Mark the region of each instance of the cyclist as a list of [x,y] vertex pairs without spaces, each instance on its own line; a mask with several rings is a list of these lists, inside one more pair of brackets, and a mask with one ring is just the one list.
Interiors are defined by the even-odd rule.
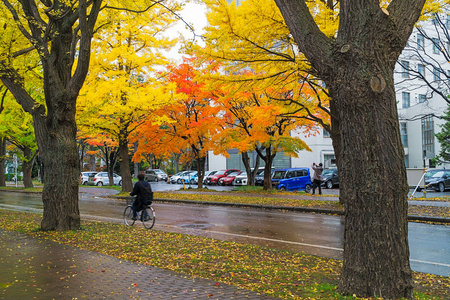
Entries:
[[151,205],[153,198],[153,194],[150,183],[144,180],[145,178],[144,174],[140,173],[137,177],[139,181],[135,184],[133,190],[130,194],[132,196],[136,196],[132,206],[133,208],[133,220],[137,220],[137,212],[141,211],[144,207],[146,205]]

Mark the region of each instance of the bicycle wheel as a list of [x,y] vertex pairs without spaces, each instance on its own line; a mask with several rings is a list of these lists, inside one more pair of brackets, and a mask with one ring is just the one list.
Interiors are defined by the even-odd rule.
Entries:
[[149,207],[144,208],[141,213],[143,214],[143,218],[142,219],[143,225],[146,229],[150,229],[154,226],[155,222],[155,211],[152,206],[147,206]]
[[133,211],[132,206],[127,206],[124,211],[123,216],[125,225],[129,226],[133,226],[135,222],[136,221],[132,219],[133,217]]

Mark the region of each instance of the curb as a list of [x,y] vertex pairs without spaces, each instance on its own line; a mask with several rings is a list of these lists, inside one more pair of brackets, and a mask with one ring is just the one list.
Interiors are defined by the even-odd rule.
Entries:
[[[225,206],[232,207],[255,208],[266,209],[283,210],[300,212],[339,215],[344,216],[345,212],[340,210],[313,208],[301,207],[283,206],[261,205],[256,204],[234,203],[219,202],[205,201],[185,200],[171,199],[164,199],[156,198],[152,200],[154,201],[163,202],[178,203],[195,204],[204,205]],[[450,218],[435,217],[429,216],[424,216],[408,215],[407,220],[410,221],[417,221],[439,223],[450,224]],[[109,198],[113,198],[120,199],[129,200],[133,199],[133,197],[110,196]]]

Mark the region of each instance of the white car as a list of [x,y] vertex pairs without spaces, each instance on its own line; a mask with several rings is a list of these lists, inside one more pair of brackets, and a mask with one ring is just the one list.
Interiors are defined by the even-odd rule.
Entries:
[[81,172],[81,184],[83,185],[87,185],[88,183],[89,178],[90,176],[94,176],[99,172],[87,171],[85,172]]
[[239,186],[248,185],[247,181],[248,181],[247,173],[245,171],[243,172],[242,172],[238,175],[235,178],[232,183],[234,185]]
[[[88,185],[93,185],[100,186],[109,185],[109,181],[108,174],[107,172],[100,172],[90,177],[89,176]],[[114,173],[113,176],[113,185],[117,185],[121,186],[122,184],[122,177]]]

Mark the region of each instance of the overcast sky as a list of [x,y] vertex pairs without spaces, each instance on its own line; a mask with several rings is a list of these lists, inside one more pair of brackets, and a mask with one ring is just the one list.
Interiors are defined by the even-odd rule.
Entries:
[[[207,23],[205,12],[205,6],[193,3],[186,4],[184,9],[179,15],[189,24],[193,25],[196,35],[195,42],[200,42],[200,36],[203,32],[203,28]],[[190,40],[194,40],[194,35],[191,30],[186,29],[186,25],[180,20],[177,25],[176,25],[168,31],[169,36],[178,37],[179,33],[185,38]],[[178,46],[169,53],[169,56],[177,59],[181,59],[181,55],[178,52],[179,46]]]

